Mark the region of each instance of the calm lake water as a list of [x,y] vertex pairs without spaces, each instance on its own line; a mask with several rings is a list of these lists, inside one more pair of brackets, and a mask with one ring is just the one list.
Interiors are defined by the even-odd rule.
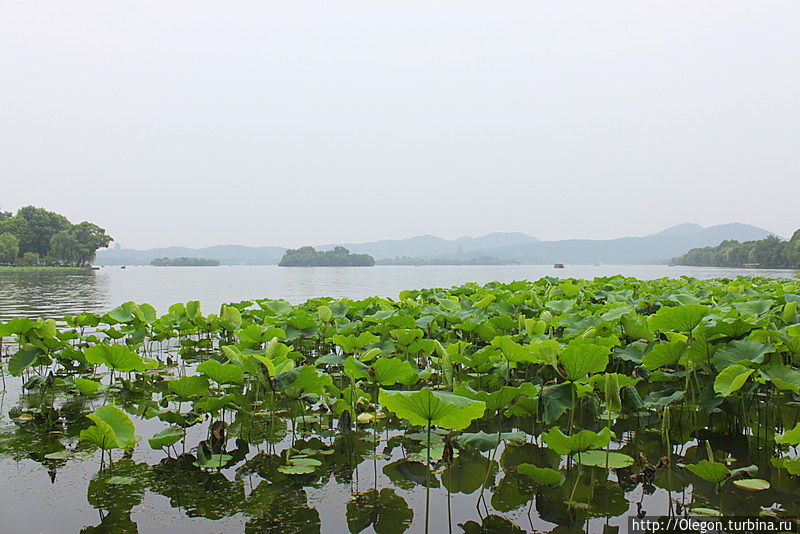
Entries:
[[217,313],[220,304],[258,298],[285,299],[293,303],[324,296],[358,298],[372,296],[395,297],[404,289],[448,287],[469,282],[486,283],[492,281],[507,282],[524,279],[536,279],[546,276],[592,278],[620,274],[644,279],[689,276],[702,279],[743,276],[794,277],[798,271],[777,270],[734,269],[653,265],[594,266],[579,265],[558,269],[549,266],[378,266],[371,268],[280,268],[276,266],[156,267],[147,266],[102,267],[99,271],[73,272],[26,272],[0,271],[0,321],[19,316],[59,318],[67,314],[105,311],[127,301],[146,302],[156,307],[159,313],[165,313],[172,303],[201,300],[204,313]]

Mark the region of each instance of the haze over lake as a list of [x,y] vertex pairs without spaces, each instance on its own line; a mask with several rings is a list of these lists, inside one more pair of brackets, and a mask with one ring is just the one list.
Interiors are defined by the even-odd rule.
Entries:
[[73,272],[18,272],[0,271],[0,320],[7,320],[15,316],[48,317],[56,318],[85,311],[104,312],[126,301],[147,302],[164,314],[173,303],[200,300],[205,314],[218,312],[220,304],[258,298],[285,299],[296,304],[312,298],[328,296],[357,299],[370,296],[397,297],[401,290],[452,286],[472,282],[482,284],[492,281],[507,282],[524,279],[536,279],[546,276],[590,278],[620,274],[645,279],[687,276],[703,279],[743,276],[792,277],[797,271],[786,270],[740,269],[654,265],[568,265],[563,269],[554,269],[552,265],[505,265],[499,266],[380,266],[369,268],[283,268],[272,266],[173,267],[129,266],[125,269],[118,267],[103,267],[99,271]]

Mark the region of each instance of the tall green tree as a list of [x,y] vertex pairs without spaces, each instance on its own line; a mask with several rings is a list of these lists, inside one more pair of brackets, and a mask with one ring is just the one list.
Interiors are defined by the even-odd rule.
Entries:
[[19,240],[12,234],[7,232],[0,234],[0,263],[14,263],[16,260],[19,253]]
[[[101,227],[86,221],[73,225],[65,216],[40,208],[28,206],[20,209],[13,215],[7,212],[0,212],[0,234],[8,234],[15,237],[17,241],[16,261],[30,263],[36,258],[36,264],[39,258],[54,258],[62,264],[81,265],[91,263],[98,249],[109,245],[112,240]],[[7,246],[7,253],[11,248]]]

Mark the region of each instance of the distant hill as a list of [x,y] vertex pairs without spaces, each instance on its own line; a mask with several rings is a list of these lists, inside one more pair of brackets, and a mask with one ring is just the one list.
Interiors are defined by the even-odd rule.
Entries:
[[98,252],[95,263],[101,265],[149,265],[152,260],[164,257],[201,257],[219,260],[221,264],[229,265],[248,264],[262,264],[266,265],[277,264],[287,249],[283,247],[266,246],[262,247],[251,247],[236,245],[219,245],[204,248],[170,247],[144,250],[126,249],[105,249]]
[[329,244],[316,247],[321,250],[330,250],[337,246],[342,246],[355,253],[362,253],[370,255],[377,259],[386,259],[400,257],[408,257],[424,259],[430,259],[440,257],[466,255],[473,256],[473,252],[478,250],[499,247],[520,245],[538,242],[537,238],[521,233],[492,233],[477,237],[463,237],[453,240],[449,240],[431,235],[425,235],[399,240],[384,240],[362,243]]
[[475,255],[496,257],[502,259],[515,259],[526,264],[548,264],[552,263],[579,264],[604,263],[609,264],[652,263],[664,263],[670,258],[681,255],[693,248],[718,245],[721,241],[732,239],[743,241],[762,239],[774,233],[761,228],[739,223],[732,223],[704,228],[695,224],[684,224],[672,227],[657,233],[641,237],[628,237],[606,240],[583,240],[543,241],[527,244],[483,249],[475,252]]
[[[497,247],[535,242],[539,240],[522,233],[493,233],[478,237],[463,237],[453,240],[449,240],[430,235],[417,236],[412,238],[349,244],[331,244],[314,247],[321,251],[331,250],[337,246],[343,246],[355,254],[368,254],[377,259],[393,258],[406,256],[425,259],[470,253],[481,248]],[[171,247],[145,250],[123,249],[105,249],[98,253],[96,263],[114,265],[147,265],[154,259],[162,257],[179,257],[183,256],[213,258],[226,265],[247,264],[278,264],[287,249],[283,247],[251,247],[236,245],[222,245],[198,249],[181,247]]]
[[[687,222],[644,237],[627,237],[605,240],[578,239],[557,241],[542,241],[523,233],[493,233],[478,237],[465,237],[449,240],[431,235],[425,235],[404,239],[384,240],[362,243],[332,244],[317,246],[316,250],[331,250],[336,246],[342,246],[356,254],[368,254],[377,260],[407,257],[425,260],[436,259],[449,261],[483,257],[529,264],[583,264],[604,263],[608,264],[661,263],[685,253],[691,249],[717,245],[726,240],[748,241],[762,239],[774,233],[748,224],[735,223],[706,227]],[[145,250],[119,249],[99,250],[95,263],[110,265],[147,265],[154,259],[164,257],[201,257],[215,259],[226,265],[248,264],[257,265],[277,265],[287,248],[274,246],[254,247],[235,245],[221,245],[204,248],[171,247]]]

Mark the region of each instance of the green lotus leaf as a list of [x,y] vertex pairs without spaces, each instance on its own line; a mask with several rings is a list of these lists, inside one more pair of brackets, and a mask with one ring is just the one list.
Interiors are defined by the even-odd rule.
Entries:
[[671,342],[665,342],[656,344],[651,350],[642,357],[642,363],[645,368],[649,370],[655,370],[662,367],[676,364],[686,350],[686,344],[681,341],[675,341]]
[[193,376],[186,376],[173,380],[167,381],[168,389],[182,399],[187,400],[203,396],[208,394],[209,382],[205,376],[191,375]]
[[38,323],[28,318],[14,318],[4,324],[0,324],[0,337],[25,334],[36,327]]
[[92,395],[96,393],[102,389],[106,389],[106,386],[97,381],[83,378],[79,377],[75,377],[73,380],[76,388],[83,395]]
[[118,407],[110,405],[97,408],[93,413],[86,416],[94,422],[94,425],[80,432],[80,440],[90,442],[105,450],[120,448],[126,449],[135,446],[135,427],[129,416]]
[[386,386],[392,385],[396,383],[400,383],[404,385],[411,385],[416,381],[418,376],[417,372],[407,361],[396,358],[379,358],[372,366],[375,373],[375,381],[379,384]]
[[45,354],[43,350],[32,345],[25,345],[14,354],[8,361],[8,372],[13,376],[20,376],[23,370],[33,365],[37,358]]
[[610,349],[599,345],[584,342],[582,343],[572,343],[566,347],[564,351],[558,356],[558,360],[562,367],[565,378],[571,381],[577,381],[588,377],[588,375],[604,371],[608,363],[608,357],[610,353]]
[[560,486],[565,480],[564,474],[556,470],[548,468],[543,468],[527,463],[523,463],[517,467],[517,472],[530,478],[538,485],[543,486]]
[[770,484],[768,481],[761,479],[750,478],[748,479],[744,479],[734,480],[733,484],[739,488],[751,491],[756,491],[765,490],[770,488]]
[[205,397],[194,402],[194,408],[199,413],[215,413],[232,403],[235,398],[233,395],[225,395],[221,397]]
[[758,341],[748,340],[737,340],[729,343],[727,347],[716,351],[713,358],[714,365],[717,370],[721,370],[730,365],[738,363],[741,364],[760,363],[764,361],[764,356],[775,349],[771,346]]
[[206,376],[212,380],[220,384],[241,384],[244,380],[244,372],[242,368],[233,364],[223,364],[212,358],[201,363],[197,367],[197,372]]
[[147,440],[152,449],[159,449],[171,446],[172,445],[180,440],[184,437],[184,430],[178,427],[169,427],[153,435],[153,437]]
[[583,430],[570,436],[565,435],[558,427],[553,427],[547,432],[542,434],[542,438],[549,448],[561,455],[584,451],[593,448],[599,448],[607,446],[615,435],[605,426],[600,432],[595,432],[587,430]]
[[800,422],[793,428],[787,430],[780,434],[775,434],[775,442],[779,444],[787,444],[791,446],[796,446],[800,444]]
[[738,364],[734,364],[727,367],[721,372],[717,376],[714,381],[714,391],[723,396],[726,397],[739,390],[745,383],[749,377],[755,370],[747,368]]
[[499,349],[508,361],[519,363],[540,363],[541,360],[537,353],[528,348],[513,341],[510,336],[496,336],[491,342],[491,346]]
[[85,351],[86,362],[97,365],[104,365],[116,371],[121,372],[143,371],[154,366],[152,363],[145,362],[140,355],[134,352],[125,345],[121,344],[103,345],[89,346]]
[[633,465],[634,459],[625,454],[611,451],[599,450],[590,450],[577,454],[575,457],[579,463],[586,466],[597,467],[608,469],[620,469]]
[[690,332],[712,311],[707,307],[702,305],[690,304],[686,304],[672,307],[661,307],[655,314],[648,319],[650,329],[665,332],[673,331],[676,332]]
[[774,303],[774,300],[749,300],[744,302],[736,302],[732,305],[744,316],[754,316],[761,315],[769,311]]
[[717,484],[721,484],[730,477],[731,473],[727,466],[725,464],[718,462],[711,462],[707,460],[703,460],[695,464],[689,464],[685,465],[685,468],[704,480]]
[[796,394],[800,394],[800,370],[790,366],[784,365],[772,365],[767,367],[761,368],[759,372],[761,377],[770,381],[777,389],[782,390],[791,391]]
[[427,388],[416,391],[389,391],[381,389],[379,393],[379,403],[390,411],[418,426],[434,425],[454,430],[460,430],[466,428],[474,420],[483,416],[485,409],[485,403],[468,398],[441,392],[433,392]]

